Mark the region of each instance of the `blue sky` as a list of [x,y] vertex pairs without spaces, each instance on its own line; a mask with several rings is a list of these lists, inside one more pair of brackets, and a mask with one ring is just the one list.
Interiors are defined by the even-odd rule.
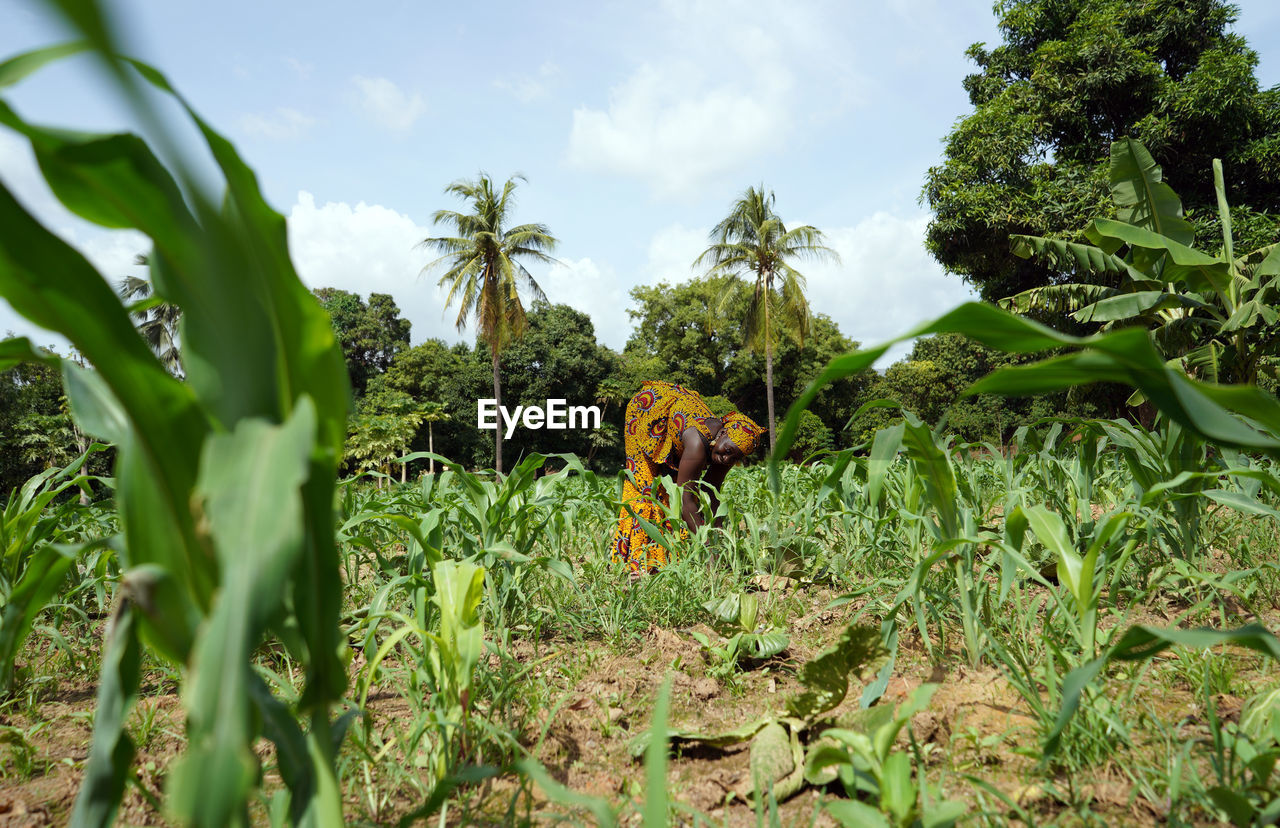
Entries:
[[[944,136],[968,106],[960,81],[975,68],[963,55],[973,41],[999,42],[990,0],[885,0],[881,2],[495,2],[478,6],[387,0],[368,2],[120,0],[109,4],[131,52],[163,69],[202,113],[234,140],[257,171],[270,202],[290,218],[291,248],[307,285],[392,294],[413,326],[412,341],[473,339],[455,329],[434,280],[418,273],[431,257],[415,244],[435,232],[429,220],[434,210],[460,206],[442,193],[448,183],[484,171],[500,179],[522,172],[515,220],[544,222],[560,240],[558,267],[532,269],[549,298],[590,312],[600,341],[620,349],[630,333],[628,290],[635,285],[686,280],[710,230],[745,187],[762,183],[776,193],[778,211],[789,224],[810,223],[824,231],[843,262],[805,268],[813,309],[831,315],[849,337],[870,344],[892,337],[970,297],[969,289],[934,263],[921,244],[928,213],[917,201],[927,168],[940,160]],[[0,179],[50,226],[82,249],[109,279],[139,272],[130,263],[147,245],[137,234],[103,232],[67,215],[43,186],[23,142],[0,131]],[[7,96],[22,115],[41,123],[118,130],[127,125],[84,61],[72,60],[29,79]],[[1260,54],[1259,77],[1264,87],[1280,83],[1280,2],[1248,0],[1235,27]],[[32,0],[0,3],[0,55],[62,40],[61,28]],[[39,332],[0,302],[0,328],[59,342]]]

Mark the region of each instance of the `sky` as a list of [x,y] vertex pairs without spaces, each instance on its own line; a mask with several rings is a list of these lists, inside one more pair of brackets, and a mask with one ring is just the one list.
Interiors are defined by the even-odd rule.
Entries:
[[[944,139],[956,120],[971,111],[961,81],[976,68],[963,54],[972,42],[999,43],[991,0],[656,0],[652,2],[490,2],[481,6],[401,0],[254,0],[116,0],[108,3],[127,51],[161,68],[202,115],[233,140],[256,171],[268,200],[289,219],[290,251],[306,285],[391,294],[412,326],[412,340],[474,341],[473,330],[458,331],[434,275],[421,272],[433,257],[419,242],[448,231],[431,223],[435,211],[465,207],[443,191],[450,183],[486,172],[500,181],[521,174],[513,222],[543,222],[558,240],[557,265],[529,267],[549,299],[589,312],[599,341],[620,350],[632,332],[629,292],[633,286],[688,281],[711,228],[750,185],[774,191],[777,211],[788,225],[811,224],[824,232],[840,263],[804,265],[812,309],[830,315],[848,337],[868,345],[882,343],[974,296],[960,278],[944,273],[922,245],[929,211],[918,202],[927,169],[941,162]],[[149,246],[137,232],[101,230],[68,214],[49,193],[24,142],[0,127],[0,180],[49,227],[77,247],[111,280],[144,273],[132,261]],[[41,71],[4,95],[23,117],[45,124],[109,132],[134,128],[84,58],[75,58]],[[63,40],[67,31],[35,0],[0,0],[0,57]],[[1264,88],[1280,83],[1280,2],[1246,0],[1235,28],[1260,55],[1258,77]],[[64,341],[32,326],[0,300],[0,329],[59,346]],[[880,365],[907,352],[900,344]]]

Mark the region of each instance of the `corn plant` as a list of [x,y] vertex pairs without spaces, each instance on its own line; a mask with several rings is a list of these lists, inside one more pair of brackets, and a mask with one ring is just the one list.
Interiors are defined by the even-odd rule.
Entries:
[[0,699],[9,694],[13,684],[15,659],[30,632],[36,616],[47,604],[73,567],[76,554],[60,544],[75,540],[75,529],[68,525],[69,513],[82,508],[73,503],[64,503],[58,508],[46,511],[60,494],[84,485],[92,478],[80,473],[90,455],[104,449],[101,444],[96,444],[64,469],[50,469],[36,475],[11,493],[0,516],[0,678]]
[[[442,538],[461,558],[477,562],[487,571],[486,586],[498,629],[507,629],[511,614],[521,601],[527,601],[527,584],[533,571],[545,570],[572,581],[572,567],[557,556],[541,554],[538,548],[549,525],[564,530],[563,516],[557,517],[566,500],[562,485],[572,471],[595,480],[575,456],[531,454],[523,459],[509,475],[487,479],[441,457],[419,452],[400,457],[400,463],[430,456],[454,474],[448,480],[457,485],[447,488],[445,477],[432,489],[424,482],[424,494],[431,499],[421,504],[450,512],[452,530]],[[566,467],[556,474],[537,477],[536,473],[553,456],[564,462]]]
[[[428,622],[391,610],[379,614],[400,625],[385,638],[362,673],[359,707],[366,708],[368,693],[385,659],[408,638],[408,675],[410,696],[428,704],[424,715],[415,720],[413,732],[405,742],[406,752],[419,766],[428,768],[437,781],[445,779],[467,752],[474,672],[484,649],[481,605],[484,599],[485,570],[473,563],[444,560],[434,563],[431,569],[434,591],[430,599],[434,609]],[[435,737],[427,740],[428,731],[434,731]]]
[[[186,381],[171,376],[137,332],[112,285],[75,250],[44,227],[0,185],[0,292],[26,319],[65,336],[92,367],[60,365],[74,417],[82,430],[117,446],[115,481],[123,536],[121,593],[106,634],[92,742],[72,820],[77,826],[110,824],[129,776],[133,746],[124,725],[139,690],[142,647],[182,668],[187,751],[168,772],[167,803],[176,821],[196,825],[243,824],[260,775],[255,745],[263,734],[274,742],[293,823],[341,825],[341,800],[332,760],[343,729],[330,715],[347,682],[338,642],[340,579],[332,522],[334,479],[343,441],[349,393],[343,359],[325,314],[298,278],[288,256],[284,218],[264,202],[253,173],[230,143],[200,116],[157,69],[122,56],[100,7],[89,0],[55,0],[52,4],[85,40],[21,55],[0,64],[0,90],[67,54],[87,51],[122,92],[136,118],[173,161],[167,164],[135,134],[98,135],[37,127],[0,99],[0,123],[28,140],[52,191],[69,210],[104,227],[137,229],[151,239],[150,274],[157,296],[183,309],[180,333]],[[154,93],[173,99],[194,124],[223,179],[223,192],[208,192],[152,102]],[[254,649],[267,636],[277,636],[294,660],[305,667],[305,687],[295,705],[277,699],[251,665]],[[24,343],[5,343],[6,357],[25,347]]]
[[1205,693],[1205,708],[1209,715],[1213,750],[1210,758],[1217,784],[1209,788],[1208,794],[1234,825],[1273,825],[1280,819],[1280,801],[1274,779],[1280,759],[1280,690],[1273,688],[1250,699],[1242,710],[1239,722],[1220,722],[1211,694]]
[[[1065,354],[1032,364],[1003,369],[976,383],[967,393],[1036,394],[1099,381],[1120,382],[1135,388],[1173,423],[1215,446],[1241,448],[1280,458],[1280,401],[1254,387],[1219,385],[1197,381],[1164,361],[1142,329],[1125,329],[1084,337],[1069,336],[991,306],[969,303],[906,334],[902,338],[940,332],[960,332],[989,347],[1009,352],[1030,353],[1066,348]],[[1045,741],[1045,757],[1055,753],[1087,687],[1111,660],[1142,660],[1170,645],[1207,646],[1231,642],[1272,655],[1280,654],[1280,639],[1258,626],[1231,631],[1199,630],[1163,630],[1147,627],[1132,627],[1099,656],[1071,671],[1061,682],[1061,710]],[[869,367],[892,343],[834,358],[789,410],[770,462],[771,485],[778,486],[777,464],[793,440],[800,413],[826,384]],[[1076,571],[1074,558],[1063,556],[1064,574],[1073,579],[1076,607],[1087,615],[1093,589],[1086,590],[1085,563]],[[1165,479],[1164,488],[1176,487],[1197,472]],[[1070,550],[1064,540],[1060,545],[1064,552]]]
[[864,712],[860,728],[833,727],[823,731],[821,741],[806,755],[805,777],[811,784],[825,784],[839,779],[849,799],[827,799],[823,809],[844,826],[888,826],[907,828],[918,825],[936,828],[953,825],[965,812],[964,804],[948,800],[922,806],[921,798],[929,793],[922,774],[917,782],[909,753],[895,748],[897,736],[915,714],[925,709],[939,685],[925,684],[914,689],[905,702],[896,708],[880,707]]

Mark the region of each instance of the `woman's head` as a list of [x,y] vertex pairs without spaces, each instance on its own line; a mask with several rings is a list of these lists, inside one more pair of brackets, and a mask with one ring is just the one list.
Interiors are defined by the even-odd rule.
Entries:
[[712,462],[723,465],[731,465],[739,462],[756,451],[763,437],[764,430],[749,418],[736,412],[732,412],[721,418],[722,427],[713,443],[712,450]]

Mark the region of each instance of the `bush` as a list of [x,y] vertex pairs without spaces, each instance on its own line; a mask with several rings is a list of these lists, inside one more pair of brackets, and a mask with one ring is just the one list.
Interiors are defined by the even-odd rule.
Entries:
[[797,463],[801,462],[807,457],[818,451],[831,450],[833,446],[833,438],[831,430],[826,426],[818,416],[810,411],[806,410],[801,413],[795,439],[788,454],[790,460]]

